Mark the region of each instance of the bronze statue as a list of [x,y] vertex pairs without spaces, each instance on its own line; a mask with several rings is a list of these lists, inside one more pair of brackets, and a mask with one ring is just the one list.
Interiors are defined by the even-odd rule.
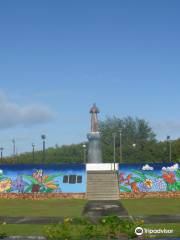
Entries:
[[96,105],[97,104],[93,104],[92,108],[90,109],[91,117],[91,132],[98,132],[98,121],[97,114],[100,112]]

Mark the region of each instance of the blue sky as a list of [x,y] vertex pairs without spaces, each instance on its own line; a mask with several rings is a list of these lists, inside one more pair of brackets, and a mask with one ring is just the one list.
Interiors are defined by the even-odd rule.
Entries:
[[161,0],[135,1],[124,0],[104,1],[86,1],[76,0],[62,1],[56,0],[52,1],[42,0],[20,1],[1,0],[0,5],[0,110],[1,114],[0,125],[0,143],[5,149],[5,154],[10,154],[12,150],[11,138],[16,138],[18,152],[31,151],[31,143],[35,142],[37,150],[41,148],[41,141],[40,137],[43,132],[47,135],[47,146],[75,143],[86,140],[86,134],[90,129],[89,115],[88,111],[92,103],[96,102],[101,110],[100,119],[104,119],[108,115],[115,115],[119,117],[131,116],[143,118],[150,122],[159,139],[164,139],[168,134],[175,138],[180,137],[180,113],[179,109],[180,97],[180,17],[179,13],[180,7],[180,1]]

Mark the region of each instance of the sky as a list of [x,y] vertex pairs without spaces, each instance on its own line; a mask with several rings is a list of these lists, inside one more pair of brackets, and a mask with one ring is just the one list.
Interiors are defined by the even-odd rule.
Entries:
[[180,113],[179,109],[180,97],[180,4],[178,0],[171,1],[163,0],[116,0],[112,1],[100,0],[96,1],[72,0],[37,0],[26,1],[22,0],[0,0],[0,146],[4,147],[4,155],[12,154],[12,139],[16,139],[17,153],[33,150],[31,144],[35,143],[37,150],[42,148],[41,134],[46,134],[48,147],[65,144],[78,143],[86,140],[86,136],[90,129],[90,120],[89,109],[95,101],[100,109],[99,119],[103,120],[108,116],[116,116],[122,118],[128,116],[143,118],[150,123],[159,140],[164,140],[168,134],[173,139],[180,137]]

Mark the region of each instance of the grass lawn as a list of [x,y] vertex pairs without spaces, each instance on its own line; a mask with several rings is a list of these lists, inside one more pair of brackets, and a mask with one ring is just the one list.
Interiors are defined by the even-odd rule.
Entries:
[[123,205],[127,210],[129,214],[134,216],[143,215],[180,215],[180,200],[179,198],[173,199],[160,199],[156,198],[158,199],[133,199],[121,200],[121,201]]
[[37,224],[5,224],[7,225],[0,226],[0,233],[3,232],[4,232],[9,236],[15,235],[28,236],[43,236],[43,232],[44,232],[45,225]]
[[[80,217],[82,213],[84,207],[86,203],[86,200],[66,199],[60,199],[38,200],[24,200],[16,199],[18,200],[4,199],[0,199],[0,216],[50,216],[57,216],[64,217],[68,216],[73,217]],[[124,206],[128,211],[130,215],[136,216],[141,215],[161,215],[159,214],[168,215],[176,215],[180,214],[180,199],[130,199],[126,200],[120,200]],[[5,232],[9,235],[43,235],[44,229],[47,225],[37,224],[7,224],[5,225],[0,225],[0,233]],[[144,228],[156,229],[160,228],[173,229],[175,233],[172,235],[166,235],[170,237],[173,236],[180,236],[180,223],[168,224],[145,224]],[[158,236],[163,238],[163,235]]]
[[86,200],[74,199],[60,199],[38,200],[26,200],[16,199],[18,200],[10,199],[0,199],[0,216],[41,216],[39,217],[48,216],[52,216],[56,217],[60,216],[64,217],[67,216],[76,217],[80,217],[83,210],[85,203],[86,205]]
[[[68,216],[73,217],[80,217],[84,207],[86,203],[86,200],[74,199],[59,199],[37,200],[26,200],[16,199],[18,200],[10,199],[0,199],[0,216],[41,216],[39,217],[47,216],[51,216],[58,217],[56,216],[64,217]],[[168,215],[176,215],[180,214],[180,199],[134,199],[120,200],[124,206],[128,211],[130,215],[161,215],[159,214]]]

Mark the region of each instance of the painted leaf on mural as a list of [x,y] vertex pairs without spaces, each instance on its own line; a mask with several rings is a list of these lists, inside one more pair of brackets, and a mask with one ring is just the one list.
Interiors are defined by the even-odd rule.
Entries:
[[132,177],[130,178],[136,182],[144,182],[144,179],[136,177]]
[[32,192],[32,185],[29,186],[25,188],[25,192],[28,193]]
[[29,175],[22,174],[21,176],[27,180],[28,180],[33,184],[39,184],[39,181],[38,181],[33,177]]
[[149,176],[156,178],[162,178],[162,177],[152,172],[146,172],[146,175]]
[[180,181],[174,183],[175,185],[175,190],[178,191],[180,190]]
[[180,179],[180,170],[177,170],[176,173],[176,177]]
[[51,181],[58,177],[64,175],[60,173],[56,173],[58,174],[54,174],[49,176],[43,176],[47,178],[44,178],[44,181],[42,182],[46,183]]
[[140,176],[145,182],[146,178],[145,174],[140,171],[136,170],[132,170],[133,173]]
[[127,192],[132,192],[132,190],[127,187],[120,185],[120,190]]

